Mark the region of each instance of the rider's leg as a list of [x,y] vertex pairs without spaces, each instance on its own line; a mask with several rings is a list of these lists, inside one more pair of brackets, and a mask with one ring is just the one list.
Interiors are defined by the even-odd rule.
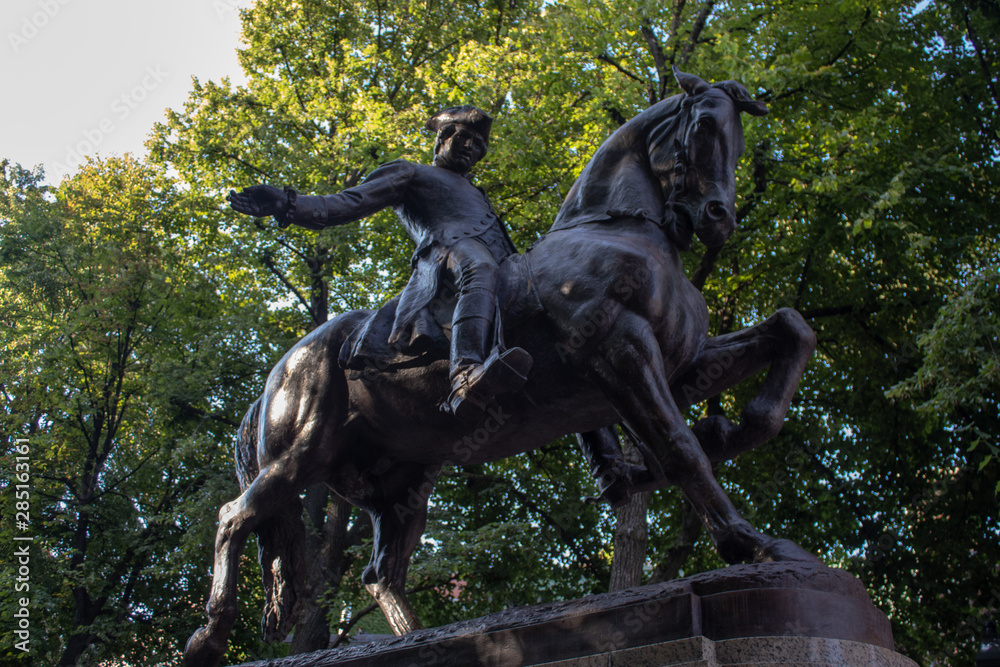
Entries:
[[496,293],[498,278],[498,266],[490,250],[478,240],[470,238],[455,243],[449,255],[448,268],[455,277],[458,288],[458,299],[452,324],[451,365],[452,392],[448,400],[448,409],[461,419],[473,419],[482,413],[486,406],[496,395],[516,391],[524,382],[532,359],[522,348],[512,348],[496,355],[490,355],[497,306]]
[[498,267],[491,253],[484,245],[473,239],[467,239],[453,247],[449,257],[448,267],[456,277],[458,293],[452,327],[451,364],[450,372],[453,379],[460,373],[483,363],[489,353],[496,310],[496,288]]

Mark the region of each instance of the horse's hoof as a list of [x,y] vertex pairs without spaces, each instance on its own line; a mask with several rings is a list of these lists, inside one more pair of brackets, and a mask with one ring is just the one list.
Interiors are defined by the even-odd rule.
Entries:
[[636,491],[635,480],[650,477],[649,472],[645,467],[630,464],[620,460],[594,473],[598,483],[599,495],[591,501],[595,503],[607,502],[614,510],[627,504]]
[[217,667],[225,651],[225,643],[212,635],[206,627],[201,627],[191,635],[185,646],[184,655],[184,663],[186,667]]
[[692,427],[692,431],[698,440],[701,447],[706,456],[713,462],[727,460],[726,451],[731,435],[737,428],[732,421],[722,415],[711,415],[697,421]]
[[767,562],[800,562],[818,565],[824,565],[820,559],[788,539],[772,539],[755,549],[754,558],[754,563]]

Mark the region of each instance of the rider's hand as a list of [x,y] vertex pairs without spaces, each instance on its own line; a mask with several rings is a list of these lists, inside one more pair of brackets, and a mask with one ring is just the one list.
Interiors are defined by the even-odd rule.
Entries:
[[231,190],[227,198],[232,208],[237,212],[256,217],[276,216],[280,219],[287,212],[289,207],[288,196],[284,190],[270,185],[255,185],[243,189],[241,193]]

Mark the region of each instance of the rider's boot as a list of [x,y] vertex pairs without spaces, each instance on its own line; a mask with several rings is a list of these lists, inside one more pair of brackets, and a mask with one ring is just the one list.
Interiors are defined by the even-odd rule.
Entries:
[[496,396],[517,391],[525,382],[533,359],[523,348],[515,347],[502,351],[496,346],[484,360],[493,325],[493,317],[471,316],[455,322],[452,328],[452,356],[451,391],[446,404],[441,406],[462,421],[473,421],[481,416]]

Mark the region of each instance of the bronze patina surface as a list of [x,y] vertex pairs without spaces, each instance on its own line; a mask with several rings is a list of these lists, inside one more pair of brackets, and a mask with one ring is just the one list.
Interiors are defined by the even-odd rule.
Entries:
[[[421,627],[403,591],[409,559],[425,528],[428,499],[441,466],[483,463],[537,448],[568,433],[594,433],[623,422],[649,452],[647,477],[625,482],[631,486],[677,484],[697,511],[722,557],[729,563],[788,561],[818,564],[813,556],[790,541],[761,533],[740,515],[712,473],[711,464],[760,446],[779,432],[816,338],[799,313],[784,308],[754,327],[710,338],[705,300],[684,274],[680,253],[697,237],[710,248],[722,245],[735,229],[735,167],[745,147],[740,112],[763,115],[767,108],[733,80],[710,85],[696,76],[675,72],[684,92],[654,105],[621,127],[599,148],[570,191],[550,231],[525,254],[503,254],[481,238],[495,224],[471,213],[456,225],[474,225],[472,236],[455,240],[433,237],[438,218],[417,182],[459,178],[474,154],[452,170],[446,165],[399,167],[409,176],[371,177],[384,196],[346,191],[321,202],[263,185],[232,196],[233,207],[248,213],[321,226],[346,222],[390,203],[419,244],[412,283],[437,286],[433,299],[395,300],[394,311],[353,311],[336,316],[297,343],[272,371],[263,394],[246,415],[238,436],[237,467],[243,493],[221,509],[207,624],[190,637],[184,654],[189,665],[216,665],[236,617],[237,564],[251,532],[257,533],[267,596],[263,626],[268,639],[281,639],[292,626],[301,587],[302,526],[300,491],[321,482],[373,517],[375,545],[363,579],[399,635]],[[767,375],[737,422],[711,415],[688,426],[682,411],[765,369]],[[476,358],[456,364],[455,327],[462,322],[503,322],[476,345],[458,346]],[[486,212],[481,191],[456,183],[433,191],[439,199]],[[477,244],[477,268],[488,265],[490,292],[454,259],[454,249],[464,242]],[[356,363],[364,341],[388,353],[373,366]],[[466,119],[454,133],[475,149],[474,121]],[[445,298],[440,286],[450,280],[458,284],[458,298]],[[374,203],[338,217],[357,197]],[[495,305],[500,314],[488,319],[484,304]],[[427,325],[424,338],[418,335],[417,320]]]

